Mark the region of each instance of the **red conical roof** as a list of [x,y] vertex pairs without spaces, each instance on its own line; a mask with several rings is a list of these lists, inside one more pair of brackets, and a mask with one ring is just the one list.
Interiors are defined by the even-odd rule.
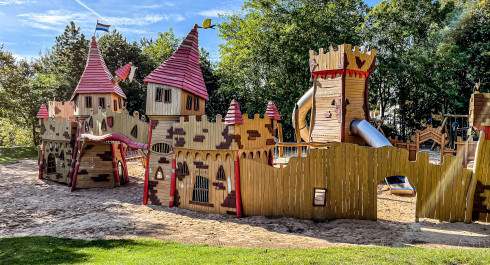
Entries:
[[193,28],[187,36],[174,54],[157,68],[144,79],[145,85],[149,82],[159,84],[171,86],[179,88],[205,99],[209,101],[209,98],[199,64],[198,41],[198,32],[196,28]]
[[131,64],[126,64],[126,65],[120,68],[115,72],[116,76],[117,76],[122,79],[125,80],[131,69]]
[[281,118],[276,106],[275,105],[273,101],[269,101],[266,112],[267,117],[271,119],[278,120],[282,119]]
[[40,119],[44,118],[48,118],[49,117],[48,110],[45,104],[42,104],[36,116],[36,118]]
[[114,85],[111,81],[113,77],[106,65],[98,47],[95,37],[92,37],[91,47],[89,52],[85,69],[83,74],[70,100],[73,100],[76,94],[89,93],[115,93],[124,98],[126,98],[126,96],[122,90],[118,85]]
[[239,103],[234,100],[231,101],[226,117],[225,115],[225,124],[243,124],[243,118],[238,104]]

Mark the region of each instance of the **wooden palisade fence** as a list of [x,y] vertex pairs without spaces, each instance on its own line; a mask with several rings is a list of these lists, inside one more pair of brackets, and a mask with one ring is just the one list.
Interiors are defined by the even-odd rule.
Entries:
[[[325,220],[343,218],[377,220],[377,186],[384,178],[395,175],[407,176],[416,189],[416,218],[422,217],[454,222],[467,220],[473,208],[467,204],[473,201],[474,194],[468,193],[471,181],[475,190],[477,178],[472,171],[462,167],[462,157],[445,156],[442,165],[431,164],[427,153],[418,153],[416,161],[412,162],[408,160],[408,151],[393,147],[373,148],[344,143],[333,143],[331,149],[310,149],[306,157],[292,157],[284,168],[275,168],[262,163],[240,158],[241,192],[244,215],[283,216],[305,219]],[[326,189],[326,193],[324,206],[314,206],[315,189]],[[482,162],[489,163],[490,143],[480,150],[483,154]],[[487,171],[476,174],[481,178],[482,174],[488,175],[488,169],[483,169]],[[480,220],[485,221],[487,217],[482,214]],[[489,181],[485,176],[484,184]],[[471,210],[467,211],[468,206]]]

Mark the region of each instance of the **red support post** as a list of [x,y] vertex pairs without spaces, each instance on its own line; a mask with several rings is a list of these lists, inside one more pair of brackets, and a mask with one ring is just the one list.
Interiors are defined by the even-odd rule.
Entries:
[[123,162],[124,167],[124,171],[126,178],[126,182],[129,182],[129,177],[127,168],[126,159],[124,151],[123,145],[121,142],[119,145],[121,153],[121,155]]
[[240,183],[240,174],[239,157],[238,150],[236,151],[235,170],[235,184],[236,204],[236,210],[237,216],[238,218],[242,218],[242,206],[241,202]]
[[172,160],[172,168],[171,179],[170,196],[169,207],[173,207],[174,205],[175,196],[176,180],[175,170],[176,168],[176,160],[175,155],[174,158]]
[[150,126],[149,133],[148,145],[147,154],[147,161],[145,173],[144,191],[143,198],[143,205],[146,205],[148,201],[148,193],[149,175],[149,171],[150,167],[149,163],[150,155],[150,148],[152,133],[152,121],[150,121],[149,126]]
[[118,183],[119,185],[120,187],[120,180],[117,169],[116,156],[114,145],[114,143],[111,143],[112,162],[112,163],[113,165],[113,172],[115,180],[116,185],[116,187]]
[[81,128],[84,120],[79,120],[77,126],[76,136],[75,143],[72,150],[73,151],[72,158],[72,162],[70,166],[71,167],[71,171],[69,173],[69,178],[73,179],[72,180],[72,182],[67,186],[70,187],[72,186],[75,167],[76,162],[76,158],[78,147],[78,138],[81,132]]
[[[79,165],[81,158],[81,147],[82,145],[80,143],[77,143],[78,148],[77,148],[76,152],[79,154],[76,162],[75,169],[73,175],[71,190],[72,193],[75,190],[76,186],[77,175],[79,168],[80,165]],[[78,138],[77,141],[78,142]]]
[[42,174],[44,162],[44,144],[42,144],[41,147],[41,158],[39,166],[39,174],[38,179],[42,179]]

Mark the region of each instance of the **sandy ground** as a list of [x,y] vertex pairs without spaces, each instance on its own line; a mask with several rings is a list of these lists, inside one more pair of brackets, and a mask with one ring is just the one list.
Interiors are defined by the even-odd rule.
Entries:
[[135,162],[131,163],[130,175],[134,176],[129,184],[120,188],[80,190],[71,193],[69,187],[49,181],[37,179],[37,166],[35,160],[27,160],[0,168],[0,237],[44,235],[84,239],[133,238],[153,238],[187,243],[208,244],[214,246],[233,246],[267,248],[320,248],[336,246],[358,245],[393,246],[416,246],[432,248],[490,247],[490,225],[479,223],[468,224],[460,223],[440,223],[434,220],[421,219],[421,223],[414,223],[415,198],[390,195],[387,186],[381,184],[378,188],[378,221],[350,220],[336,220],[328,222],[317,222],[287,218],[248,217],[240,219],[234,217],[197,213],[182,209],[141,205],[143,188],[143,169]]

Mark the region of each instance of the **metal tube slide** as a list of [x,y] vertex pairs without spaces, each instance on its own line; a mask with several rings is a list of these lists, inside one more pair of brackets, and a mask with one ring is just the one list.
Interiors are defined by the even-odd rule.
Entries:
[[350,125],[350,129],[353,134],[358,136],[364,140],[369,146],[377,148],[384,146],[393,146],[383,134],[382,134],[368,122],[365,120],[361,120],[353,119]]
[[[306,122],[306,117],[308,112],[312,107],[312,99],[314,87],[312,87],[298,100],[297,104],[298,108],[294,108],[292,115],[292,124],[295,129],[299,128],[301,138],[306,142],[309,142],[309,127]],[[297,110],[299,115],[298,118],[298,124],[295,124],[295,118],[296,112]]]

